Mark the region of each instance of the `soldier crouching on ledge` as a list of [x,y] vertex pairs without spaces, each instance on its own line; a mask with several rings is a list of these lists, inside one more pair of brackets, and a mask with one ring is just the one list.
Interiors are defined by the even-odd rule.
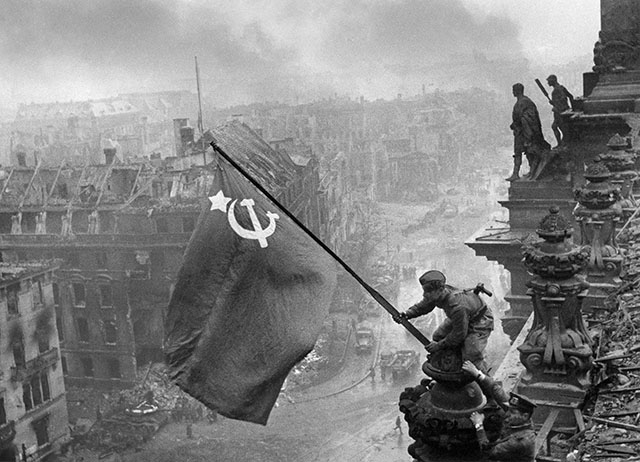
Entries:
[[432,270],[423,274],[419,279],[423,289],[423,299],[395,317],[394,321],[401,323],[401,318],[408,319],[415,318],[429,313],[437,307],[442,308],[448,318],[436,329],[433,335],[433,342],[426,346],[428,352],[433,353],[442,349],[460,347],[462,351],[462,359],[471,361],[480,370],[486,372],[487,366],[484,360],[484,353],[490,333],[493,329],[493,317],[490,310],[482,299],[472,290],[460,290],[445,284],[446,278],[442,271]]
[[535,462],[535,435],[531,418],[536,405],[522,396],[511,392],[508,404],[508,409],[505,417],[503,429],[500,438],[491,444],[486,435],[483,424],[485,415],[474,411],[469,417],[475,427],[479,445],[482,450],[487,453],[490,459],[514,462]]

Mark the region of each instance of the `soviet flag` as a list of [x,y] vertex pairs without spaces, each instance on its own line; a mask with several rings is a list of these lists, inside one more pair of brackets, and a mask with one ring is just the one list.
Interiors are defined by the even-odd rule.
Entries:
[[265,424],[286,377],[294,365],[313,349],[329,307],[335,285],[336,269],[334,261],[328,253],[232,166],[219,158],[213,185],[188,246],[169,305],[166,321],[165,353],[170,375],[179,387],[209,407],[230,418]]

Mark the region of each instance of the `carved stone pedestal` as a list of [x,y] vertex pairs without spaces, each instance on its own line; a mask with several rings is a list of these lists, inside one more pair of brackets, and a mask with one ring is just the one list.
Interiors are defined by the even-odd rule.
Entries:
[[543,422],[551,405],[562,403],[567,406],[567,412],[561,413],[555,425],[562,427],[574,425],[574,417],[570,407],[577,407],[583,402],[589,385],[588,372],[592,364],[592,342],[582,318],[582,306],[589,285],[579,272],[586,267],[590,256],[588,247],[577,247],[570,240],[572,230],[557,208],[552,207],[549,214],[541,222],[537,234],[544,240],[525,247],[523,251],[525,267],[536,276],[528,284],[534,311],[533,324],[523,344],[518,347],[521,361],[526,369],[517,387],[518,392],[528,397],[539,407],[534,414],[534,421]]
[[578,204],[574,211],[575,220],[579,223],[581,232],[581,245],[590,250],[590,256],[587,267],[587,272],[590,289],[584,308],[585,312],[607,308],[606,301],[610,294],[618,288],[621,282],[619,278],[622,262],[622,257],[615,241],[616,226],[622,216],[621,197],[620,191],[610,183],[611,173],[603,162],[595,162],[588,166],[584,176],[588,181],[586,186],[576,189],[575,194]]

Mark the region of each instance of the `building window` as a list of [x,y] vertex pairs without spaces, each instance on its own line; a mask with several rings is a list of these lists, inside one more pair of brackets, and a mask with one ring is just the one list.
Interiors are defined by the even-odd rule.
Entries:
[[68,368],[67,361],[65,356],[61,356],[61,362],[62,370],[64,375],[68,375]]
[[61,316],[56,316],[56,324],[58,336],[59,341],[62,342],[64,341],[64,331]]
[[43,282],[41,278],[37,278],[33,280],[32,288],[33,300],[34,307],[42,304],[44,299],[43,294]]
[[168,233],[169,231],[168,223],[166,218],[158,218],[154,221],[156,221],[156,232],[159,233]]
[[20,288],[19,282],[18,284],[12,284],[7,287],[7,305],[8,311],[10,315],[15,315],[19,314],[18,301],[18,296]]
[[73,283],[72,286],[74,301],[74,306],[78,307],[82,307],[86,306],[86,302],[85,285],[82,283]]
[[13,353],[15,366],[19,368],[23,368],[26,363],[24,347],[22,340],[14,342],[12,346]]
[[104,321],[105,337],[105,343],[110,344],[115,344],[117,340],[117,331],[115,321],[108,320],[110,321]]
[[183,217],[182,220],[183,228],[183,232],[186,232],[191,233],[194,231],[195,227],[195,222],[193,217]]
[[37,335],[39,353],[41,354],[49,350],[50,348],[50,341],[48,332],[42,329],[40,329],[36,331],[36,337]]
[[44,446],[49,443],[48,420],[48,415],[38,420],[32,422],[32,426],[36,435],[36,439],[38,447]]
[[94,377],[94,368],[92,358],[88,357],[83,357],[85,358],[81,358],[81,361],[83,369],[83,376],[86,377]]
[[79,341],[84,342],[88,342],[90,338],[89,328],[87,319],[85,318],[77,318],[78,336]]
[[96,253],[96,261],[97,267],[103,269],[107,268],[107,253],[105,252],[100,252]]
[[119,360],[115,358],[112,358],[108,360],[108,369],[109,377],[111,378],[118,379],[122,377],[121,375],[120,364]]
[[52,287],[54,300],[55,307],[59,305],[59,287],[58,283],[52,283]]
[[42,392],[42,397],[44,402],[49,401],[51,398],[50,388],[48,379],[48,375],[46,371],[41,374],[40,375],[40,380]]
[[31,392],[31,385],[28,383],[24,383],[23,386],[23,401],[25,409],[25,411],[30,411],[33,407],[32,397]]
[[0,426],[6,424],[7,422],[5,405],[4,401],[4,397],[0,397]]
[[32,398],[33,406],[37,406],[43,403],[41,387],[40,377],[36,375],[32,378],[30,383],[31,387]]
[[110,285],[99,285],[100,301],[100,306],[107,308],[113,307],[112,288]]

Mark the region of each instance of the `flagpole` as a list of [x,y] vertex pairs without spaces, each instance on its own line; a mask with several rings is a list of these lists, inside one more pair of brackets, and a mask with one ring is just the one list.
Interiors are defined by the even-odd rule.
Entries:
[[261,192],[284,213],[310,237],[328,253],[393,317],[400,319],[400,323],[419,341],[425,346],[431,343],[422,333],[405,318],[399,316],[399,311],[376,290],[365,281],[340,257],[310,230],[258,182],[225,152],[214,139],[210,144],[214,150],[221,156],[233,167],[238,171],[254,186]]

